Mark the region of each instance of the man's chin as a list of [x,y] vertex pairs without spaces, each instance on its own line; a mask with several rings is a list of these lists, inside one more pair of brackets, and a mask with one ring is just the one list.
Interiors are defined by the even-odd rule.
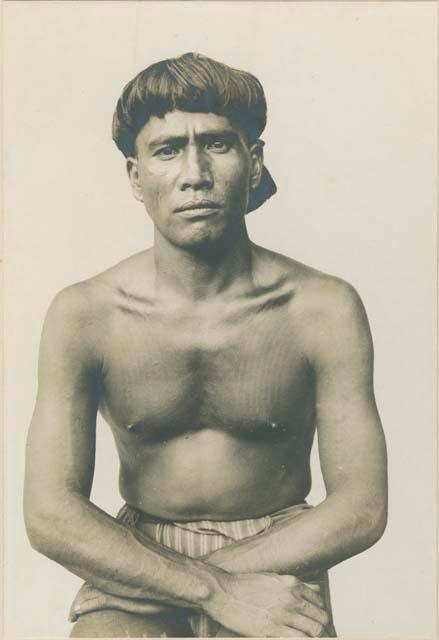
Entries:
[[182,221],[171,228],[161,230],[162,235],[175,247],[185,251],[197,253],[207,253],[212,252],[218,254],[230,247],[238,237],[240,237],[245,228],[244,215],[242,217],[230,220],[228,216],[211,216],[189,221]]
[[215,247],[223,246],[228,243],[223,229],[215,228],[207,228],[201,226],[197,227],[193,225],[192,229],[188,232],[174,239],[173,244],[177,247],[189,251],[199,251],[212,249]]

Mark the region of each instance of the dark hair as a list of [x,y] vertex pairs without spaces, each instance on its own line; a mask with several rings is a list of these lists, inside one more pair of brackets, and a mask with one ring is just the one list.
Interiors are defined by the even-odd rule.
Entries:
[[[164,60],[153,64],[141,72],[126,85],[118,101],[113,118],[112,137],[120,151],[127,157],[136,155],[135,141],[138,134],[151,116],[163,117],[167,113],[175,110],[212,113],[225,116],[242,129],[249,143],[255,142],[265,128],[267,107],[262,85],[252,74],[228,66],[200,54],[189,52],[178,57]],[[277,188],[267,168],[263,166],[260,184],[250,194],[247,212],[257,209],[276,192]]]
[[243,130],[249,142],[253,142],[259,137],[266,125],[266,102],[262,86],[254,76],[247,72],[235,69],[200,54],[189,52],[178,57],[164,60],[153,64],[141,72],[126,85],[118,101],[113,120],[112,138],[125,157],[135,155],[135,138],[151,116],[163,117],[166,113],[175,110],[191,112],[210,112],[226,116]]

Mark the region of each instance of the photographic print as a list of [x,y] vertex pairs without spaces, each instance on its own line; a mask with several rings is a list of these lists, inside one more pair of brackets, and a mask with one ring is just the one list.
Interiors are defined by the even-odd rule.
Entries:
[[6,638],[119,637],[434,637],[436,632],[436,413],[436,87],[437,71],[436,4],[427,2],[67,2],[4,2],[4,334],[5,338],[4,633]]

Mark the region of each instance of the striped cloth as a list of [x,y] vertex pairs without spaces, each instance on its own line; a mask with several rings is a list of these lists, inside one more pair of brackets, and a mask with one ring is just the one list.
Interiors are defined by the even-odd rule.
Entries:
[[[169,522],[157,519],[128,505],[124,505],[117,515],[117,520],[129,528],[135,529],[159,543],[189,557],[196,558],[204,556],[240,540],[260,534],[281,522],[298,516],[312,506],[305,503],[285,508],[273,514],[258,518],[233,521],[214,521],[208,520],[189,522]],[[74,623],[81,615],[103,609],[113,609],[137,613],[139,604],[128,598],[124,598],[105,593],[85,582],[77,595],[70,610],[69,620]],[[221,625],[201,613],[191,613],[188,619],[195,637],[215,637]],[[327,573],[323,572],[317,582],[321,583],[321,594],[325,602],[325,608],[332,618],[328,578]],[[337,637],[332,622],[326,634],[329,637]]]
[[[177,523],[161,522],[155,523],[155,541],[189,557],[197,558],[211,553],[240,540],[257,535],[269,529],[272,523],[270,516],[265,516],[260,518],[235,521],[212,521],[208,520]],[[189,622],[196,637],[215,637],[221,625],[203,614],[195,613],[189,615]],[[147,518],[141,512],[137,512],[132,507],[125,505],[118,514],[118,519],[130,526],[134,526],[142,531],[142,523],[148,524]]]

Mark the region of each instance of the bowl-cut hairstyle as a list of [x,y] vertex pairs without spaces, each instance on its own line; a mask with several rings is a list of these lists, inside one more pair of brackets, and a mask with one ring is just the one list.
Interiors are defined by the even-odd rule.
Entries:
[[[256,142],[265,128],[267,116],[267,104],[262,86],[257,78],[248,72],[235,69],[201,54],[190,52],[175,58],[171,58],[152,64],[137,75],[125,86],[117,104],[113,118],[112,137],[117,146],[126,158],[136,156],[135,142],[138,134],[152,116],[161,118],[167,113],[176,110],[191,112],[215,113],[226,117],[243,131],[249,144]],[[264,166],[260,188],[250,196],[249,211],[256,208],[276,191],[276,187],[269,173]]]

